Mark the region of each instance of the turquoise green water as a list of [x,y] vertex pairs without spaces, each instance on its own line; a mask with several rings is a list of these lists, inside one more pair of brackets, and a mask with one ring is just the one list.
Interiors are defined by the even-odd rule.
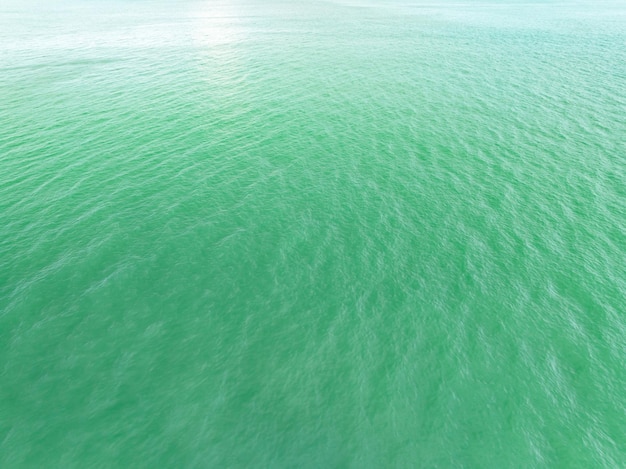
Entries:
[[0,4],[0,467],[305,467],[318,468],[451,467],[624,467],[626,463],[626,5],[619,2],[508,2],[344,1],[92,1],[20,2],[8,0]]

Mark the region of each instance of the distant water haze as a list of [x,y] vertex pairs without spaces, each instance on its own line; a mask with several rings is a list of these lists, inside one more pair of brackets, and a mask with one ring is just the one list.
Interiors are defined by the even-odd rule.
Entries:
[[242,1],[3,1],[0,5],[0,467],[299,467],[324,468],[447,467],[623,467],[626,463],[626,6],[620,1]]

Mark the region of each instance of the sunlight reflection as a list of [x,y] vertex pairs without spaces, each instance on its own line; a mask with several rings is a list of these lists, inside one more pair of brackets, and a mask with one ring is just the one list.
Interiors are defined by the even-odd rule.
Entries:
[[234,4],[214,4],[210,2],[203,2],[200,8],[192,12],[194,26],[193,35],[194,40],[198,45],[215,46],[240,42],[244,37],[244,30],[241,19],[243,14]]

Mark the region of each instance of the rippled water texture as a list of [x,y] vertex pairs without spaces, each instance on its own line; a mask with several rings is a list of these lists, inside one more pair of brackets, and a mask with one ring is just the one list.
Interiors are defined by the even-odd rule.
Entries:
[[0,5],[0,467],[357,467],[624,467],[626,459],[626,4],[619,2],[534,2],[316,1],[25,1],[7,0]]

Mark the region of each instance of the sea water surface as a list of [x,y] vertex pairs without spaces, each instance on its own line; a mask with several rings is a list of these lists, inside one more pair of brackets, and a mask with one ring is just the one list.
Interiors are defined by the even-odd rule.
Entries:
[[626,4],[619,1],[447,1],[65,0],[0,2],[0,467],[386,468],[625,467],[626,459]]

